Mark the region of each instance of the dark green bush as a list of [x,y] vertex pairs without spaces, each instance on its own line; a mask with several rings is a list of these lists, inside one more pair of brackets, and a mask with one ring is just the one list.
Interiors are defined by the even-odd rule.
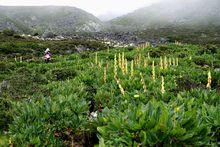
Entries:
[[200,66],[204,66],[207,65],[211,67],[212,65],[212,63],[210,62],[211,61],[203,57],[195,57],[194,59],[193,57],[193,62],[196,64]]
[[14,36],[13,34],[14,38],[21,39],[25,39],[23,37],[18,34],[14,34]]
[[4,62],[0,62],[0,71],[3,72],[4,72],[9,70],[9,66]]
[[74,78],[77,74],[78,73],[74,70],[70,69],[63,68],[65,69],[56,69],[52,71],[52,76],[54,77],[52,77],[54,80],[63,81],[65,80]]
[[135,49],[135,47],[131,46],[129,47],[127,47],[126,50],[131,51]]
[[153,50],[151,51],[150,52],[150,56],[154,58],[158,58],[159,57],[164,56],[164,52],[159,50]]
[[1,117],[0,122],[0,131],[7,130],[9,125],[12,121],[12,118],[13,114],[11,112],[12,106],[11,102],[8,98],[7,99],[3,93],[3,96],[0,92],[0,119]]
[[10,29],[5,29],[4,31],[3,29],[3,34],[7,36],[13,36],[15,32],[14,30]]
[[84,53],[80,53],[81,58],[84,59],[91,57],[89,56],[91,55],[87,52],[82,52]]
[[166,52],[170,50],[169,47],[170,46],[164,45],[159,45],[158,48],[160,51]]

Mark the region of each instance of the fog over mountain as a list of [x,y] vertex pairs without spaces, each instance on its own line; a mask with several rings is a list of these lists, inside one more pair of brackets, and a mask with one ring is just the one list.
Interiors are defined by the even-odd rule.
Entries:
[[[121,30],[129,31],[140,30],[152,28],[178,27],[185,26],[193,27],[195,28],[199,26],[220,26],[220,0],[164,0],[162,1],[158,0],[154,2],[155,3],[147,7],[143,0],[143,7],[136,10],[135,11],[122,16],[118,16],[122,13],[110,11],[109,13],[103,15],[99,15],[98,18],[91,14],[81,9],[75,7],[65,6],[0,6],[0,30],[5,30],[3,29],[9,28],[19,32],[26,32],[24,33],[36,32],[41,34],[50,31],[58,34],[78,32],[88,32],[111,31],[123,31]],[[119,4],[122,10],[127,5],[125,1],[123,6],[122,3],[117,3],[115,1],[115,6],[119,7]],[[148,5],[150,4],[150,0],[149,1]],[[129,0],[128,4],[131,2]],[[104,3],[102,2],[100,5]],[[92,5],[89,7],[93,7]]]
[[199,26],[210,25],[220,25],[220,1],[218,0],[164,0],[163,2],[152,5],[148,7],[141,8],[133,12],[123,16],[117,18],[110,21],[110,23],[114,25],[119,28],[139,29],[143,29],[151,27],[155,28],[175,26],[196,26],[201,25]]
[[0,6],[0,30],[2,30],[6,28],[9,28],[19,32],[27,32],[25,33],[34,32],[40,33],[49,32],[53,32],[58,34],[74,32],[95,32],[100,31],[103,27],[103,25],[101,21],[97,18],[91,14],[83,10],[74,7],[54,6]]
[[108,12],[108,13],[97,16],[100,20],[106,22],[104,21],[109,21],[115,18],[122,16],[122,14],[110,12]]
[[133,11],[141,7],[148,6],[159,1],[163,1],[161,0],[36,0],[0,0],[0,5],[9,6],[67,6],[76,7],[84,10],[96,16],[105,15],[109,13],[109,12],[115,14],[125,14]]

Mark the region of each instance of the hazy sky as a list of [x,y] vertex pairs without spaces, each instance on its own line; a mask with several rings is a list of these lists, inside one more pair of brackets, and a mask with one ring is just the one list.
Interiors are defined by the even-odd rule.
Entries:
[[114,14],[124,14],[132,11],[138,8],[153,4],[159,1],[163,1],[161,0],[0,0],[0,5],[20,6],[32,6],[51,5],[71,6],[74,6],[80,8],[93,14],[97,16],[109,13]]

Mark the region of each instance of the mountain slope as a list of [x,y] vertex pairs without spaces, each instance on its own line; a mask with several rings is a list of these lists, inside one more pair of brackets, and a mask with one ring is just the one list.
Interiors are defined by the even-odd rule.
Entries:
[[142,8],[137,10],[132,13],[117,18],[110,21],[111,24],[115,26],[119,26],[126,27],[131,29],[140,28],[142,29],[151,27],[156,28],[172,26],[184,26],[211,25],[220,25],[220,9],[219,11],[220,1],[218,0],[172,0],[164,2],[163,2],[149,6],[149,7]]
[[18,31],[23,32],[34,32],[43,33],[49,31],[56,33],[60,33],[79,32],[94,32],[99,31],[101,30],[103,26],[101,21],[97,18],[91,14],[88,13],[80,9],[74,7],[52,6],[43,6],[39,7],[35,6],[21,7],[16,7],[12,6],[8,7],[4,6],[0,6],[0,30],[2,30],[6,28],[11,28]]

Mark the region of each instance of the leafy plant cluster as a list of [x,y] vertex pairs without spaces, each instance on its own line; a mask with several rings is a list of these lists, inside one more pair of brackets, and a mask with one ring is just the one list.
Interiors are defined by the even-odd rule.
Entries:
[[[93,146],[98,143],[101,146],[219,146],[219,140],[220,121],[219,110],[220,85],[219,60],[219,51],[215,52],[205,53],[201,56],[199,53],[203,47],[198,45],[176,44],[170,44],[162,46],[156,47],[149,46],[144,48],[130,49],[129,48],[104,50],[96,52],[87,52],[62,56],[55,56],[53,62],[45,64],[42,60],[31,62],[16,62],[9,59],[6,63],[2,61],[1,82],[8,81],[8,86],[2,90],[0,107],[1,111],[1,118],[6,118],[0,127],[4,130],[8,132],[9,139],[14,146]],[[175,59],[175,64],[168,65],[167,69],[160,69],[161,57],[165,62],[165,56],[169,62],[169,59]],[[119,52],[127,61],[127,71],[119,66]],[[197,57],[211,63],[215,61],[216,64],[197,64]],[[212,76],[211,89],[207,88],[208,76],[209,70]],[[153,63],[155,70],[155,79],[153,79]],[[115,72],[115,62],[117,59],[117,72]],[[134,63],[132,71],[132,62]],[[178,65],[176,60],[178,57]]]

